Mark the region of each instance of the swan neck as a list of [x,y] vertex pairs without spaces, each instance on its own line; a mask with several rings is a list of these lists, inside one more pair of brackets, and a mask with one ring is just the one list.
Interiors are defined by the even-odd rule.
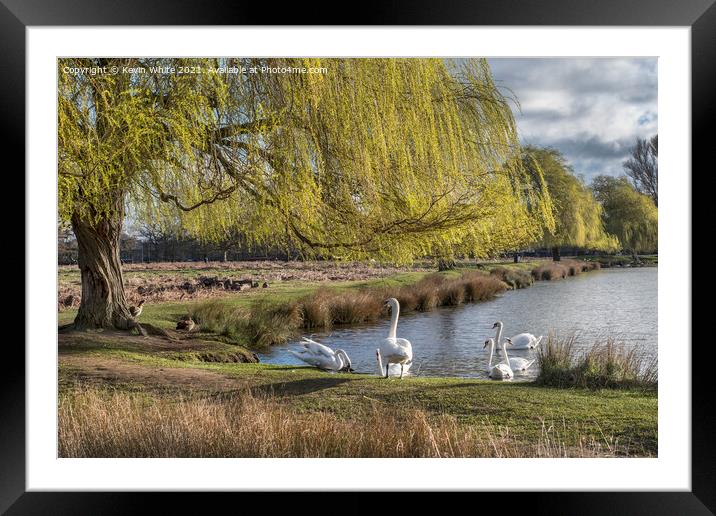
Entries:
[[503,324],[502,323],[498,323],[498,325],[496,333],[496,345],[498,346],[500,345],[503,328]]
[[507,346],[507,345],[506,341],[502,343],[502,348],[504,356],[505,363],[509,366],[510,363],[506,348]]
[[377,350],[377,361],[379,369],[379,373],[382,377],[383,373],[383,366],[382,361],[381,354],[379,350]]
[[391,306],[391,323],[388,338],[396,338],[397,332],[397,327],[399,315],[399,306],[396,302],[396,304]]
[[492,361],[494,349],[494,343],[490,343],[490,351],[488,365],[488,371],[491,371],[492,367]]
[[340,369],[342,369],[347,366],[349,368],[351,367],[351,363],[349,358],[344,350],[340,349],[335,353],[341,362]]

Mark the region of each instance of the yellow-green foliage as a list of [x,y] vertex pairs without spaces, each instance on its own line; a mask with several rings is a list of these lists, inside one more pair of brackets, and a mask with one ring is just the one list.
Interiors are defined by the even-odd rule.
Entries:
[[604,212],[603,216],[606,230],[617,237],[622,247],[635,253],[640,252],[648,252],[656,250],[658,245],[658,210],[651,198],[636,191],[625,177],[617,178],[605,176],[599,176],[592,182],[596,197],[602,204]]
[[602,207],[595,199],[590,189],[577,177],[563,156],[556,149],[533,147],[525,147],[524,161],[526,169],[541,170],[552,200],[555,221],[554,230],[545,230],[541,243],[544,247],[563,246],[573,246],[603,250],[615,250],[618,245],[614,237],[606,233],[601,219]]
[[[371,257],[403,262],[446,248],[483,256],[532,242],[553,225],[550,199],[539,171],[524,169],[515,124],[507,98],[495,86],[486,60],[400,59],[143,59],[61,59],[58,63],[60,218],[65,221],[74,216],[99,219],[116,210],[117,198],[127,202],[135,217],[180,227],[207,240],[217,240],[238,228],[248,243],[283,243],[301,249],[304,254],[353,259]],[[212,67],[223,65],[241,67],[240,73],[165,74],[152,71],[158,65]],[[95,65],[144,67],[144,73],[95,74],[64,74],[64,66],[85,67]],[[261,66],[292,68],[292,73],[262,73]],[[326,73],[297,73],[295,69],[324,68]]]

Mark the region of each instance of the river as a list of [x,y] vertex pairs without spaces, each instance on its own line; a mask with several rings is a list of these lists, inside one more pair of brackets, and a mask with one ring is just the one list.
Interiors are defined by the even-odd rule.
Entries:
[[[657,267],[603,269],[556,281],[541,281],[528,288],[506,292],[493,300],[456,307],[439,308],[431,312],[400,315],[397,336],[411,340],[415,360],[410,374],[422,376],[487,377],[488,350],[483,349],[484,339],[495,336],[492,323],[501,319],[505,328],[503,338],[527,331],[538,336],[555,332],[561,336],[576,334],[580,345],[588,349],[599,337],[612,336],[629,346],[634,346],[645,359],[657,358]],[[383,320],[375,324],[334,329],[330,334],[316,333],[313,338],[335,349],[342,348],[347,352],[357,372],[377,373],[375,350],[379,341],[387,336],[389,321]],[[299,343],[295,341],[283,346],[274,346],[269,353],[258,355],[262,362],[280,364],[303,364],[287,350],[298,349]],[[528,371],[515,377],[516,381],[533,379],[538,373],[536,362]],[[516,350],[509,352],[511,357],[537,358],[534,350]]]

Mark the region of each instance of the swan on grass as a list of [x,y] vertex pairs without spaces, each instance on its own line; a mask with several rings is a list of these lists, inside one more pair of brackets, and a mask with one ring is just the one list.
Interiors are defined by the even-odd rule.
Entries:
[[513,372],[524,371],[526,370],[536,362],[536,359],[528,360],[524,358],[520,357],[508,358],[506,352],[506,344],[512,345],[510,337],[508,338],[502,343],[503,356],[509,364]]
[[[401,372],[401,364],[393,363],[391,364],[386,364],[388,367],[388,376],[400,376]],[[378,366],[379,376],[385,376],[385,368],[382,359],[380,349],[376,349],[376,358]],[[403,368],[403,373],[408,373],[410,368],[413,362],[411,361],[404,364],[402,364]]]
[[[492,367],[492,360],[494,352],[495,343],[494,339],[490,338],[485,341],[484,348],[490,345],[490,354],[488,364],[488,369],[487,369],[489,378],[496,380],[509,380],[513,378],[514,374],[508,363],[499,363]],[[503,348],[506,358],[507,356],[506,350]]]
[[398,365],[400,369],[399,375],[401,379],[412,363],[413,354],[411,344],[407,339],[397,338],[397,326],[400,308],[399,302],[394,298],[390,298],[385,304],[391,308],[391,322],[388,337],[380,342],[377,352],[377,360],[383,374],[383,360],[385,360],[385,377],[389,377],[389,371],[391,368],[396,369]]
[[329,347],[305,337],[303,337],[302,350],[300,351],[289,350],[289,352],[304,362],[320,369],[330,371],[344,371],[353,372],[351,361],[345,351],[341,349],[334,351]]
[[[543,336],[537,337],[530,333],[521,333],[508,339],[511,343],[513,349],[533,349],[540,345]],[[498,346],[500,345],[503,328],[503,324],[500,320],[493,324],[493,329],[497,329],[495,340],[496,340]]]

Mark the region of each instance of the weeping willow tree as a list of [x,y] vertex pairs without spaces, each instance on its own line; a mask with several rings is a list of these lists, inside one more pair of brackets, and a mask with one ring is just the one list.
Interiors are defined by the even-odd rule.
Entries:
[[539,244],[550,249],[551,247],[554,261],[560,261],[560,247],[569,246],[601,250],[612,250],[617,248],[616,239],[605,231],[601,216],[602,208],[588,187],[576,176],[564,157],[555,149],[530,146],[524,148],[523,162],[526,170],[540,171],[549,191],[553,206],[555,223],[553,228],[545,230]]
[[[508,101],[494,85],[486,60],[394,59],[62,59],[59,63],[59,219],[70,222],[78,241],[83,296],[74,326],[127,328],[133,325],[126,305],[117,245],[126,211],[131,209],[135,217],[157,221],[175,221],[190,234],[212,242],[238,233],[245,242],[283,244],[299,249],[302,255],[349,259],[372,258],[402,263],[446,249],[461,249],[482,257],[530,240],[552,221],[549,195],[534,186],[533,172],[524,169],[513,117]],[[187,66],[204,73],[176,73]],[[218,66],[231,73],[212,73]],[[118,73],[100,73],[117,67]]]
[[596,199],[602,204],[604,222],[606,230],[617,237],[622,248],[631,252],[634,260],[638,260],[637,253],[655,251],[658,246],[658,210],[651,197],[636,190],[625,177],[618,178],[607,176],[597,176],[592,184]]

